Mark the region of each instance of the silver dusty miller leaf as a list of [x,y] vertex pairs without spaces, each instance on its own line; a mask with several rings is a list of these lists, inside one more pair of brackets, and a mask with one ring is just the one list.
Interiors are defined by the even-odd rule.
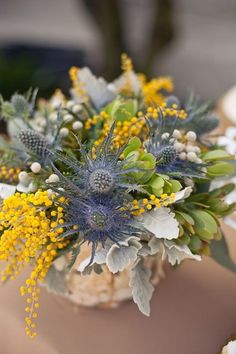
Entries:
[[43,284],[44,284],[49,291],[55,294],[65,294],[67,293],[66,276],[66,272],[64,271],[57,271],[53,265],[48,271],[45,279]]
[[137,247],[133,246],[120,246],[116,244],[112,246],[107,255],[106,262],[107,266],[112,273],[116,273],[120,271],[123,271],[129,264],[133,262],[137,259],[138,249]]
[[141,259],[131,271],[131,275],[130,282],[129,284],[132,290],[133,299],[134,301],[137,305],[140,311],[147,316],[151,315],[150,314],[150,302],[154,289],[154,288],[150,282],[151,272],[151,270],[147,268],[144,264],[143,260]]

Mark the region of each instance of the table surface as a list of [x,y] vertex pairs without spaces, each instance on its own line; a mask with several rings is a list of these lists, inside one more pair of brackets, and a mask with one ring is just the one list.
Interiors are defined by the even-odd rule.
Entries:
[[[23,280],[23,276],[15,281],[9,283],[0,290],[0,332],[1,354],[43,354],[121,354],[216,354],[226,339],[236,332],[236,275],[218,265],[212,259],[206,258],[201,262],[186,261],[176,269],[167,266],[165,270],[166,276],[157,287],[151,303],[152,310],[149,318],[143,316],[132,302],[125,302],[118,309],[106,310],[77,308],[66,300],[50,294],[43,290],[41,298],[40,315],[38,322],[38,337],[32,341],[24,335],[24,311],[25,303],[18,290]],[[234,232],[225,226],[227,237],[230,241],[231,249],[236,250],[236,240]]]

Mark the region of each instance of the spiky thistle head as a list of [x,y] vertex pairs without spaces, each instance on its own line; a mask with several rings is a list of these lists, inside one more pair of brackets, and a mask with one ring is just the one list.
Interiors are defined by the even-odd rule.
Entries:
[[[175,121],[175,128],[184,130],[185,131],[193,130],[197,135],[200,140],[201,136],[213,130],[218,126],[219,122],[218,118],[211,113],[211,104],[208,102],[203,102],[198,99],[195,94],[190,94],[187,100],[181,105],[180,101],[177,97],[172,95],[167,97],[166,102],[167,107],[176,107],[179,109],[183,108],[186,113],[186,119],[179,119]],[[173,127],[173,119],[165,119],[165,129]]]
[[160,149],[160,150],[156,157],[159,164],[164,166],[169,165],[175,161],[178,156],[177,152],[174,146],[170,145],[167,145]]
[[162,132],[162,133],[158,130],[153,133],[145,144],[147,151],[153,154],[156,158],[156,169],[157,173],[165,174],[179,178],[185,176],[192,177],[196,177],[200,178],[204,176],[203,169],[204,165],[199,157],[200,147],[192,145],[193,141],[183,143],[178,140],[178,136],[181,140],[181,136],[184,140],[196,138],[196,134],[193,132],[189,132],[185,135],[181,135],[182,133],[176,129],[169,132]]
[[81,161],[74,158],[64,156],[63,154],[57,152],[52,154],[52,158],[55,163],[60,162],[64,163],[72,172],[71,177],[68,177],[67,181],[62,177],[61,182],[65,185],[61,186],[66,189],[69,179],[86,194],[108,194],[117,189],[126,189],[133,188],[132,180],[129,174],[131,172],[137,171],[137,169],[127,167],[127,160],[121,160],[120,157],[126,146],[126,145],[114,152],[111,148],[113,137],[113,127],[101,146],[97,147],[95,154],[91,152],[87,153],[83,145],[79,142],[81,155]]
[[113,187],[115,182],[113,174],[112,175],[111,171],[103,169],[96,169],[90,174],[89,178],[88,183],[91,188],[94,192],[101,193],[106,193],[110,192]]
[[185,103],[185,109],[188,114],[188,116],[185,122],[180,122],[180,127],[186,130],[194,130],[199,138],[205,134],[209,133],[216,128],[219,124],[219,120],[212,112],[212,105],[208,102],[203,102],[198,99],[195,94],[191,94],[188,99]]
[[64,196],[66,201],[63,207],[66,211],[65,219],[64,232],[60,237],[67,239],[77,239],[79,243],[87,242],[92,244],[91,263],[93,259],[97,248],[99,244],[103,246],[106,240],[110,240],[115,243],[119,244],[119,241],[125,240],[127,238],[131,235],[135,235],[140,231],[132,213],[127,206],[128,205],[127,194],[114,193],[110,195],[95,194],[87,197],[79,193],[78,189],[72,196],[71,192],[58,190],[58,194]]
[[35,131],[31,129],[25,129],[27,130],[22,130],[18,133],[17,138],[23,145],[26,149],[28,152],[32,153],[40,158],[45,158],[49,153],[49,144],[45,137],[44,137]]

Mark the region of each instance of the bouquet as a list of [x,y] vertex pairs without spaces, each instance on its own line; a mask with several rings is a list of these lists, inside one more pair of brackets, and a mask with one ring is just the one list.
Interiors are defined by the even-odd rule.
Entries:
[[[8,102],[1,98],[1,116],[7,125],[8,137],[2,136],[0,143],[1,158],[0,177],[1,181],[0,188],[1,205],[0,210],[0,258],[6,266],[1,273],[2,284],[15,277],[29,264],[32,271],[19,291],[26,297],[26,333],[34,339],[39,303],[40,285],[44,284],[51,290],[64,295],[68,294],[67,280],[72,272],[89,277],[96,273],[121,274],[129,270],[129,283],[134,301],[145,316],[150,314],[150,301],[154,288],[152,282],[153,261],[166,260],[173,266],[180,264],[184,259],[201,260],[203,255],[216,255],[215,245],[219,244],[226,254],[224,239],[220,227],[219,219],[232,213],[236,205],[224,202],[224,197],[234,189],[234,183],[226,184],[219,188],[211,189],[212,181],[230,175],[235,171],[232,162],[234,157],[217,144],[210,132],[218,126],[218,119],[211,113],[209,104],[202,102],[192,94],[182,103],[173,93],[173,83],[170,77],[160,77],[149,80],[142,74],[134,73],[131,59],[125,53],[122,57],[122,72],[120,77],[111,83],[93,75],[89,69],[72,67],[70,71],[72,86],[68,97],[58,89],[50,100],[36,99],[37,91],[30,90],[25,96],[16,92]],[[87,253],[82,261],[78,262],[81,252]]]

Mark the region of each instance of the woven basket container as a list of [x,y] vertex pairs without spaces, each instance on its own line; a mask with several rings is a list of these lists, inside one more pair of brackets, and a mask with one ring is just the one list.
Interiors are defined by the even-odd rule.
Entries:
[[[129,286],[131,266],[124,271],[116,274],[111,273],[106,266],[103,266],[103,271],[100,275],[93,272],[89,275],[81,275],[77,270],[82,261],[89,256],[89,249],[84,246],[72,269],[66,277],[66,292],[65,297],[72,302],[77,305],[91,307],[113,308],[118,306],[121,302],[132,298],[131,290]],[[150,257],[145,260],[147,266],[152,272],[152,276],[151,281],[153,285],[157,285],[160,280],[164,275],[163,270],[163,262],[160,257]],[[59,270],[63,269],[63,262],[66,266],[66,258],[60,259],[55,263],[55,268]]]

